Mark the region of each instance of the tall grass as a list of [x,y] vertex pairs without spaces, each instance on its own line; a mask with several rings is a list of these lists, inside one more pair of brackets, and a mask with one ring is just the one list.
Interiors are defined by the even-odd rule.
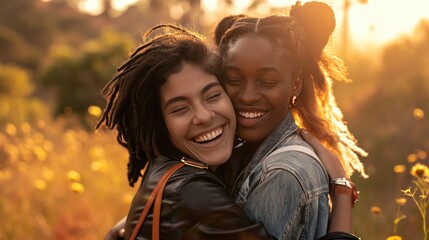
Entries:
[[0,131],[0,215],[2,219],[0,226],[0,239],[62,239],[66,240],[77,239],[100,239],[114,223],[126,214],[135,189],[129,187],[126,180],[126,170],[127,152],[115,142],[115,132],[104,133],[87,132],[72,120],[63,118],[55,121],[39,121],[35,124],[23,123],[18,125],[8,124]]

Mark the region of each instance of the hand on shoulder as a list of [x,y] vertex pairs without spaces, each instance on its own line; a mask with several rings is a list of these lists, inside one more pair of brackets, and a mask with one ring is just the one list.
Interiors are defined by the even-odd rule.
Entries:
[[348,178],[347,174],[340,160],[336,154],[328,149],[313,135],[304,129],[301,129],[300,133],[304,140],[312,146],[327,171],[329,176],[331,179],[338,178]]

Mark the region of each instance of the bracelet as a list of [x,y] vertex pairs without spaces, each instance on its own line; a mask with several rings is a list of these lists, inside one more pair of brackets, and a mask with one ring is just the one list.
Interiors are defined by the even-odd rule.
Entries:
[[338,194],[342,194],[347,193],[351,195],[352,197],[352,207],[354,207],[354,205],[359,199],[359,192],[356,188],[353,182],[352,182],[346,178],[335,178],[330,181],[331,192],[333,195]]

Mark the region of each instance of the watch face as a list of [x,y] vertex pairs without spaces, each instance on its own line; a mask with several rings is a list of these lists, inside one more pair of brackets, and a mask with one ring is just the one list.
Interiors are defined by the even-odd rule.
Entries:
[[355,186],[352,182],[345,178],[337,178],[331,180],[331,189],[333,189],[334,194],[343,194],[348,193],[346,194],[351,194],[352,198],[352,206],[354,206],[354,203],[358,201],[359,197],[359,190],[358,192]]
[[336,178],[338,179],[333,179],[331,180],[331,184],[338,185],[342,185],[352,189],[353,187],[353,185],[348,179],[344,178]]

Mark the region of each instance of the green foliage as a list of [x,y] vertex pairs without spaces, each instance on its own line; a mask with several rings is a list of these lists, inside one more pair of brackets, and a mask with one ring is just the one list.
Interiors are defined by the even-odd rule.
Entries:
[[45,109],[40,101],[33,97],[31,95],[33,91],[34,87],[27,72],[23,69],[19,67],[10,65],[0,65],[0,126],[10,122],[13,123],[19,123],[27,121],[32,121],[41,118],[46,115]]
[[[126,57],[133,44],[131,40],[127,36],[111,31],[105,31],[100,38],[83,43],[81,48],[77,49],[71,49],[66,47],[56,46],[51,52],[51,63],[44,72],[39,80],[39,84],[44,87],[43,91],[53,91],[55,94],[54,100],[56,104],[54,114],[57,116],[61,115],[65,109],[70,109],[84,120],[87,110],[90,105],[96,105],[100,106],[104,105],[104,100],[99,96],[100,91],[104,85],[113,75],[117,66],[126,59]],[[88,124],[93,125],[93,123]]]

